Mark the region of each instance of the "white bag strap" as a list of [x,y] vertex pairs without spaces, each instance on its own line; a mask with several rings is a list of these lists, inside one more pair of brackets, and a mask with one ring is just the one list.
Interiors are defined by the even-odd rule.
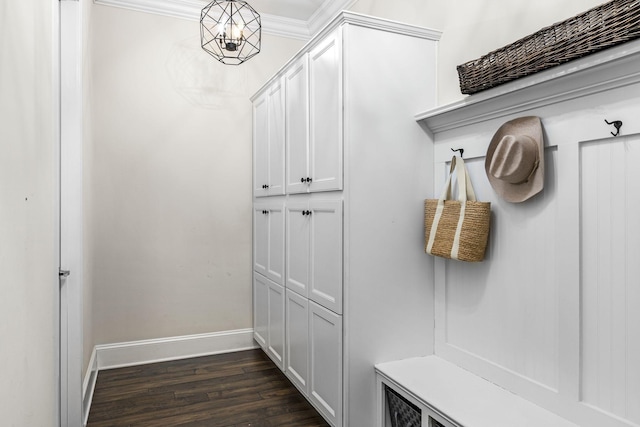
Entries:
[[466,201],[476,201],[476,197],[464,160],[460,157],[452,156],[450,171],[441,195],[439,199],[433,221],[431,227],[431,231],[427,245],[427,253],[431,253],[435,238],[436,231],[444,208],[444,200],[450,200],[452,195],[451,186],[451,182],[454,170],[457,174],[458,188],[458,201],[461,202],[461,208],[459,220],[457,227],[451,252],[451,259],[458,259],[459,245],[460,235],[466,208]]
[[452,178],[454,170],[456,173],[458,185],[458,193],[457,200],[461,202],[467,201],[476,201],[476,197],[474,189],[471,182],[470,177],[463,159],[460,157],[452,156],[450,171],[439,199],[439,204],[444,204],[444,200],[452,200]]
[[[459,158],[457,162],[456,167],[458,186],[458,201],[462,202],[469,201],[476,201],[476,197],[475,192],[472,185],[469,174],[463,159]],[[452,161],[453,164],[453,158]]]

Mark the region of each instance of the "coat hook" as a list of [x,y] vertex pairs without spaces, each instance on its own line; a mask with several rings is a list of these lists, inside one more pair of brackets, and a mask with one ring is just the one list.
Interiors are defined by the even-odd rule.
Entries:
[[610,125],[613,125],[616,130],[616,131],[615,135],[612,131],[611,133],[614,137],[619,135],[620,131],[621,126],[622,128],[623,122],[619,120],[617,120],[610,122],[605,119],[605,122]]
[[461,159],[463,156],[464,150],[463,148],[457,149],[455,149],[451,148],[451,151],[456,152],[456,151],[459,152]]

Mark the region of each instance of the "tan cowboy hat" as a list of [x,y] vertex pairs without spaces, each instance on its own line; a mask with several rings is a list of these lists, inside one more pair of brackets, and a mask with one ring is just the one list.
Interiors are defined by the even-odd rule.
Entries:
[[488,148],[485,163],[485,168],[489,181],[496,193],[509,202],[517,203],[525,201],[541,191],[544,186],[544,144],[541,123],[539,117],[529,116],[514,119],[503,124],[497,131],[493,137]]

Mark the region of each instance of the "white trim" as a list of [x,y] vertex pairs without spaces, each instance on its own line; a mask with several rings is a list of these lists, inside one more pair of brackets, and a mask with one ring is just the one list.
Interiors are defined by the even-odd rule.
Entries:
[[251,102],[261,96],[263,91],[270,87],[273,81],[281,77],[281,71],[288,69],[289,66],[311,51],[314,46],[324,41],[329,34],[344,24],[348,24],[411,36],[429,40],[438,41],[442,34],[440,31],[408,24],[386,19],[375,17],[348,11],[342,11],[329,22],[318,32],[314,34],[313,39],[307,43],[288,61],[281,67],[279,71],[263,84],[261,88],[250,97]]
[[310,35],[314,35],[318,32],[340,12],[347,9],[353,5],[358,0],[326,0],[321,7],[317,9],[315,13],[311,16],[307,22],[307,27]]
[[460,101],[418,113],[415,117],[417,121],[425,124],[431,132],[437,133],[487,121],[593,94],[640,82],[640,70],[638,66],[640,54],[640,40],[635,40],[564,64],[470,96]]
[[98,370],[108,369],[195,357],[259,348],[253,339],[253,328],[237,330],[173,337],[110,344],[96,345],[97,362]]
[[[326,0],[312,16],[307,21],[268,14],[260,13],[263,33],[273,35],[304,40],[310,39],[311,35],[323,28],[338,13],[354,4],[356,0]],[[208,1],[194,0],[94,0],[94,4],[116,7],[143,12],[189,20],[199,21],[202,8],[207,5]]]
[[89,413],[95,388],[98,373],[97,354],[96,348],[94,347],[87,369],[83,383],[82,391],[83,401],[83,426],[87,425]]
[[175,17],[190,20],[199,20],[201,9],[207,4],[203,2],[195,0],[94,0],[94,4],[112,6],[137,11],[155,14],[170,17]]
[[262,33],[272,35],[303,40],[309,40],[311,36],[309,26],[306,21],[279,16],[266,14],[261,14]]
[[61,372],[61,339],[60,322],[61,318],[59,264],[60,256],[60,216],[61,200],[60,176],[61,108],[61,55],[60,24],[60,2],[56,0],[51,0],[52,16],[51,28],[52,62],[51,74],[52,78],[52,104],[53,154],[54,162],[52,181],[55,185],[52,216],[54,220],[54,245],[55,269],[51,272],[52,281],[51,286],[56,288],[55,313],[54,325],[57,325],[54,338],[55,348],[55,375],[57,379],[56,390],[56,426],[60,426],[61,416],[61,406],[63,401],[61,393],[62,389]]

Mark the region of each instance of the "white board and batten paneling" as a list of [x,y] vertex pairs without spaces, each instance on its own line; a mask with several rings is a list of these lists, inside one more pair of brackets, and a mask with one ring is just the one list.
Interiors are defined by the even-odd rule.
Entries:
[[[492,202],[491,234],[485,262],[472,264],[440,259],[435,261],[435,354],[582,426],[640,426],[640,214],[640,42],[631,42],[467,98],[461,102],[421,113],[415,117],[432,133],[434,141],[435,181],[434,194],[438,194],[446,175],[452,149],[462,148],[479,199]],[[486,149],[497,128],[509,119],[530,115],[541,117],[545,139],[545,186],[542,193],[521,204],[512,204],[497,197],[487,179],[484,167]],[[620,136],[610,135],[614,128],[604,121],[623,120]]]

